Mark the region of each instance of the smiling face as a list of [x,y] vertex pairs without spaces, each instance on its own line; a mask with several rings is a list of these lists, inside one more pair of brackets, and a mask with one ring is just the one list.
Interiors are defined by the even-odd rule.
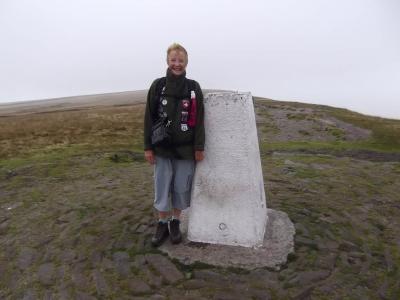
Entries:
[[167,59],[167,63],[169,68],[174,75],[178,76],[184,73],[188,62],[187,55],[182,51],[177,50],[173,50],[169,52]]

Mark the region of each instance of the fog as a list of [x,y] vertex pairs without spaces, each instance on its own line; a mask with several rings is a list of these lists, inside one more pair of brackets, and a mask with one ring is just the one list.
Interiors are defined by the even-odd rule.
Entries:
[[188,77],[197,80],[203,88],[250,91],[253,95],[275,99],[315,103],[347,108],[366,114],[400,119],[400,0],[310,0],[250,1],[206,0],[202,1],[88,0],[0,0],[0,103],[67,96],[147,89],[155,78],[164,76],[166,69],[166,48],[173,42],[180,42],[189,51]]

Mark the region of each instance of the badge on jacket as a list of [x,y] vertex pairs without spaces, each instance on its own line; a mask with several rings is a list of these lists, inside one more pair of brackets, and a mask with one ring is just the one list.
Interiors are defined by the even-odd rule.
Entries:
[[188,110],[190,105],[190,101],[186,99],[182,100],[182,106],[184,110]]

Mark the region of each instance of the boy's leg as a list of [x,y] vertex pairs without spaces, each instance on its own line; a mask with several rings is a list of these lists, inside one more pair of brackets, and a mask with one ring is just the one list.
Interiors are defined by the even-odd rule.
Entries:
[[171,207],[169,199],[169,195],[171,190],[171,185],[173,177],[173,167],[171,159],[165,158],[158,156],[156,156],[156,162],[154,168],[154,187],[155,193],[154,206],[157,210],[160,213],[164,216],[170,213]]
[[156,159],[156,163],[154,169],[154,186],[155,192],[154,207],[157,209],[159,218],[156,231],[152,239],[152,246],[158,246],[162,244],[169,234],[168,227],[168,221],[170,214],[170,209],[169,196],[172,178],[173,178],[173,171],[171,161],[170,159],[164,158],[157,156]]
[[179,228],[180,222],[179,218],[182,210],[183,210],[190,206],[190,201],[192,181],[194,173],[195,163],[193,160],[174,160],[172,161],[174,172],[171,196],[173,211],[173,216],[170,222],[170,237],[172,243],[177,243],[181,242],[182,238],[181,233]]
[[182,160],[172,159],[173,172],[174,174],[172,179],[171,192],[171,199],[173,211],[175,217],[179,218],[180,212],[190,206],[192,181],[194,176],[195,164],[195,160]]
[[159,220],[169,219],[171,215],[170,211],[158,211],[158,214]]
[[182,210],[175,208],[173,208],[172,213],[172,218],[179,219],[180,219],[181,212]]

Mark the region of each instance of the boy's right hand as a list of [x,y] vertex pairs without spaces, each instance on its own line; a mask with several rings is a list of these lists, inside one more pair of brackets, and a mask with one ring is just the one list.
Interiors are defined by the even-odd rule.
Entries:
[[155,163],[155,159],[154,152],[153,150],[145,150],[145,155],[144,153],[145,158],[150,164],[154,164]]

